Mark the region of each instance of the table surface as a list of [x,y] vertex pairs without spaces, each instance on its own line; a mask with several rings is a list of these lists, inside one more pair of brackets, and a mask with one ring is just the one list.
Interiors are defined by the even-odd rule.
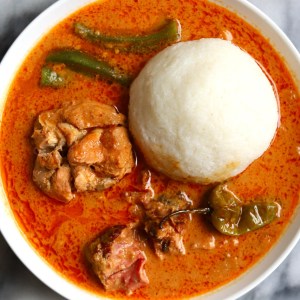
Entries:
[[[41,282],[22,264],[9,247],[0,233],[0,299],[11,300],[63,300],[63,298],[51,290]],[[281,266],[270,276],[253,290],[239,299],[241,300],[296,300],[300,299],[300,242],[297,245]],[[30,21],[34,19],[40,12],[56,1],[52,0],[0,0],[0,61],[14,40]],[[300,0],[248,0],[258,7],[264,12],[284,31],[294,44],[299,51],[300,49],[300,37],[299,33],[300,27]]]

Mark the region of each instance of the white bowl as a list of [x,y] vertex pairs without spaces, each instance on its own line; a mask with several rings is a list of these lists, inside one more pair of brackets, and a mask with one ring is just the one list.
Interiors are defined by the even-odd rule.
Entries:
[[[56,292],[68,299],[77,300],[105,299],[80,288],[63,278],[51,268],[48,264],[27,241],[25,237],[22,233],[11,211],[2,183],[0,181],[0,228],[3,235],[10,246],[23,263],[42,281]],[[45,11],[28,26],[14,43],[1,62],[0,71],[0,112],[2,117],[6,97],[11,83],[23,60],[29,52],[49,30],[60,21],[81,7],[93,1],[94,0],[60,0]],[[226,285],[203,296],[194,297],[196,299],[216,300],[223,299],[235,299],[241,296],[256,286],[280,265],[296,244],[300,236],[300,211],[298,208],[288,227],[280,239],[264,258],[253,267],[237,279]],[[295,79],[297,86],[300,86],[300,57],[298,52],[289,40],[277,26],[272,21],[256,8],[244,0],[210,0],[233,11],[260,30],[263,35],[269,39],[271,43],[284,58],[286,63]]]

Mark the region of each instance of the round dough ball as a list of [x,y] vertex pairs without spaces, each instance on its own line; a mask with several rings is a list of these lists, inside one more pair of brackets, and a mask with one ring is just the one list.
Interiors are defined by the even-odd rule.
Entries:
[[170,177],[179,180],[196,182],[205,184],[222,181],[238,174],[247,168],[252,162],[263,154],[269,146],[273,139],[278,125],[279,116],[277,98],[268,79],[256,62],[250,55],[228,41],[211,38],[179,43],[164,49],[149,61],[132,84],[130,91],[129,118],[129,127],[135,141],[141,150],[150,166]]

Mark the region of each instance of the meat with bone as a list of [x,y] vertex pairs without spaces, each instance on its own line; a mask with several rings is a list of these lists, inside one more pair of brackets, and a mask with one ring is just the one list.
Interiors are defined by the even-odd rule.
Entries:
[[70,103],[60,108],[44,112],[39,115],[35,124],[32,136],[37,153],[33,174],[33,180],[41,190],[51,197],[64,202],[70,201],[74,196],[74,192],[79,192],[99,190],[111,187],[133,169],[134,163],[132,148],[128,135],[127,130],[124,126],[125,116],[119,113],[114,107],[93,101]]
[[117,225],[107,229],[98,237],[86,246],[85,256],[87,260],[90,264],[94,272],[99,278],[106,290],[114,291],[115,290],[122,291],[130,294],[135,290],[148,284],[149,281],[144,268],[147,259],[145,254],[141,249],[140,244],[135,235],[135,230],[130,226],[126,227],[125,225]]

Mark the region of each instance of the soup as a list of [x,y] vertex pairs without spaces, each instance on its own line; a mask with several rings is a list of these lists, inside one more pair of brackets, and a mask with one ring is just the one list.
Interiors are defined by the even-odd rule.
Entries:
[[[168,255],[161,261],[146,242],[144,248],[148,260],[145,268],[150,282],[147,286],[135,291],[132,297],[136,299],[176,299],[203,294],[232,280],[244,272],[262,257],[278,239],[291,218],[298,203],[299,179],[298,148],[300,139],[298,108],[299,95],[289,73],[280,57],[261,34],[234,14],[207,1],[147,1],[118,1],[114,0],[91,4],[72,15],[52,29],[29,54],[20,69],[11,87],[6,104],[1,131],[1,171],[6,191],[14,214],[28,240],[43,258],[56,270],[69,280],[84,288],[109,297],[125,297],[124,292],[107,292],[87,267],[83,254],[85,245],[109,226],[133,223],[132,205],[124,198],[124,193],[134,191],[139,188],[141,174],[149,169],[137,147],[137,166],[114,186],[103,191],[78,193],[74,199],[65,205],[47,196],[33,183],[32,176],[35,157],[30,139],[36,118],[41,112],[58,108],[68,101],[92,100],[117,107],[120,112],[126,116],[129,98],[127,86],[88,77],[77,73],[72,73],[69,83],[63,88],[40,87],[40,72],[50,51],[62,48],[70,48],[84,51],[112,63],[135,77],[147,62],[158,50],[147,53],[124,53],[100,47],[74,34],[73,23],[79,22],[113,35],[121,33],[140,34],[147,32],[166,18],[180,20],[182,28],[182,41],[211,37],[229,39],[254,57],[270,76],[276,87],[280,103],[281,122],[274,140],[268,151],[242,173],[228,182],[228,186],[246,202],[255,199],[276,198],[282,207],[281,216],[266,227],[240,236],[229,236],[218,233],[207,219],[194,215],[184,238],[186,255]],[[205,194],[212,187],[174,181],[150,169],[152,187],[156,194],[184,192],[193,202],[193,207],[206,206]]]

